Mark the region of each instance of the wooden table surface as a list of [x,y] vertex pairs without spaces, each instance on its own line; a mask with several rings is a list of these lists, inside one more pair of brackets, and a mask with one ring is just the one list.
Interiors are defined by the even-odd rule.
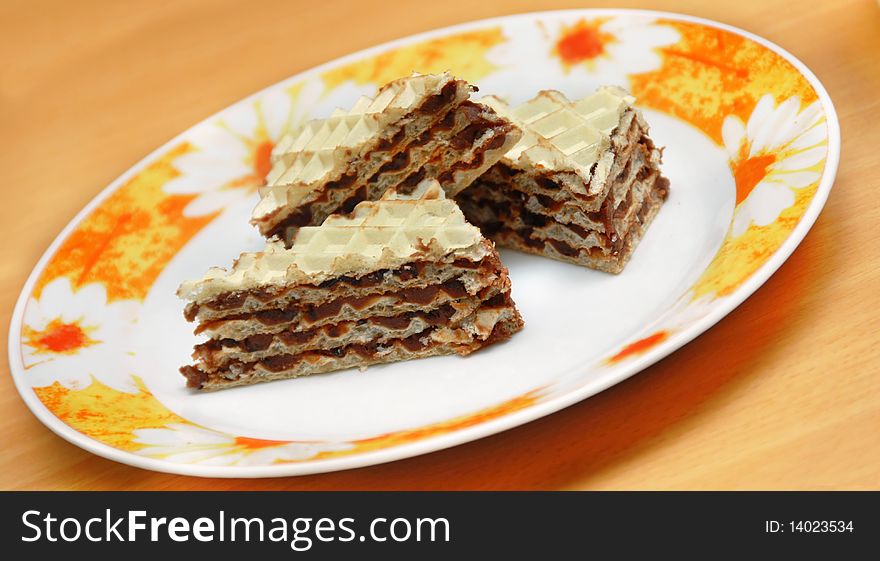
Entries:
[[840,115],[843,141],[841,166],[825,210],[795,253],[759,291],[714,328],[657,365],[591,399],[517,429],[448,450],[390,464],[317,476],[258,480],[212,480],[152,473],[96,457],[56,437],[29,412],[14,388],[5,359],[0,364],[0,489],[838,489],[880,489],[880,216],[880,6],[869,0],[813,2],[767,0],[622,2],[474,1],[412,2],[244,2],[238,1],[74,2],[0,1],[0,165],[3,197],[0,212],[3,264],[0,268],[0,322],[5,342],[12,308],[27,275],[58,232],[98,191],[155,147],[191,125],[260,88],[335,57],[391,39],[455,23],[509,13],[567,7],[643,7],[708,17],[750,30],[785,47],[811,67],[827,87]]

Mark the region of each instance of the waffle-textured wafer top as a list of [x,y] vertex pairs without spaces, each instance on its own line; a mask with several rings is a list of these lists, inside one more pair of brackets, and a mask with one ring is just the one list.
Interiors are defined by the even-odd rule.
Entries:
[[328,118],[312,120],[288,134],[277,144],[272,153],[273,166],[266,178],[266,185],[262,190],[263,198],[253,212],[254,219],[268,215],[280,206],[295,205],[325,181],[333,178],[364,145],[377,139],[386,125],[403,117],[454,79],[449,73],[437,74],[416,74],[393,81],[382,87],[375,98],[361,97],[349,111],[338,109]]
[[[541,91],[537,96],[514,109],[497,97],[489,96],[482,98],[480,102],[492,107],[497,113],[513,121],[523,130],[523,137],[505,156],[502,161],[508,165],[525,168],[538,166],[547,170],[576,173],[587,183],[594,177],[591,171],[595,164],[611,164],[601,161],[609,155],[610,137],[620,121],[621,116],[636,100],[624,90],[614,86],[605,86],[586,98],[571,103],[562,93],[553,90]],[[607,173],[608,165],[596,165],[595,175]],[[604,182],[604,175],[596,178]]]
[[444,191],[436,180],[424,180],[410,195],[397,194],[392,188],[379,200],[361,202],[349,216],[331,216],[320,226],[300,228],[291,249],[286,249],[280,241],[269,242],[263,252],[242,254],[230,271],[213,267],[201,280],[184,282],[177,292],[180,297],[192,301],[203,301],[225,292],[246,290],[268,285],[316,284],[338,276],[365,273],[381,269],[395,269],[415,260],[435,260],[449,254],[475,261],[481,259],[487,250],[479,229],[469,224],[456,204],[445,198]]

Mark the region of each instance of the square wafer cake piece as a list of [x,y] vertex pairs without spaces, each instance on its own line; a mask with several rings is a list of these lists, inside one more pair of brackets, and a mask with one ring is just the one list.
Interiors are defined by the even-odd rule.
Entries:
[[660,172],[661,154],[648,135],[648,126],[642,114],[633,107],[634,98],[619,87],[604,87],[588,97],[573,103],[558,91],[543,91],[523,105],[513,108],[496,98],[488,97],[479,100],[523,129],[523,137],[501,160],[456,197],[469,221],[482,229],[484,234],[504,246],[613,273],[621,272],[668,194],[669,182]]
[[436,75],[414,75],[393,81],[382,87],[375,98],[363,97],[348,111],[338,110],[328,118],[311,121],[287,135],[274,149],[272,157],[273,166],[261,191],[261,200],[253,212],[252,221],[266,238],[276,236],[288,243],[297,227],[321,224],[330,214],[348,214],[361,200],[378,200],[387,189],[394,187],[401,193],[413,188],[423,179],[436,178],[449,196],[461,190],[498,160],[520,138],[520,130],[489,108],[470,101],[469,96],[476,88],[448,73]]
[[187,320],[198,322],[196,331],[210,338],[194,347],[195,364],[180,369],[191,388],[212,390],[376,364],[446,354],[464,355],[509,337],[524,325],[510,297],[510,281],[492,242],[484,238],[477,228],[467,223],[460,210],[435,180],[424,180],[409,195],[390,190],[378,201],[360,203],[349,216],[332,215],[321,226],[300,228],[290,249],[277,240],[270,241],[263,252],[242,254],[230,270],[212,269],[200,280],[181,284],[178,295],[189,302],[184,310]]

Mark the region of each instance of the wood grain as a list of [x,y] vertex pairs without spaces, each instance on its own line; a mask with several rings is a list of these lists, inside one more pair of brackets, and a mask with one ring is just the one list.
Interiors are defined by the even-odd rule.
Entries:
[[867,0],[804,3],[772,0],[620,2],[482,1],[406,2],[240,2],[236,1],[78,2],[0,2],[0,164],[3,199],[0,208],[4,263],[0,270],[0,321],[5,342],[13,304],[30,270],[58,232],[103,187],[155,147],[191,125],[248,94],[292,74],[360,48],[437,27],[507,13],[566,7],[644,7],[708,17],[748,29],[787,48],[812,68],[827,87],[839,113],[844,137],[839,176],[823,214],[791,259],[746,303],[694,342],[631,380],[556,414],[508,432],[442,452],[385,465],[325,475],[269,480],[208,480],[148,472],[98,458],[54,436],[27,409],[14,389],[5,359],[0,365],[0,489],[880,489],[880,245],[876,241],[880,216],[880,126],[880,7]]

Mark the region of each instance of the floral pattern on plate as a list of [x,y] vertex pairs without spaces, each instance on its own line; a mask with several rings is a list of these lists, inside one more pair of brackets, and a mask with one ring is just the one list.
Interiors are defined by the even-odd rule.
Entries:
[[136,392],[136,387],[130,375],[137,370],[133,351],[125,351],[125,340],[136,325],[140,304],[133,300],[118,300],[108,304],[105,286],[94,282],[74,291],[66,277],[59,277],[45,287],[40,298],[32,298],[27,307],[23,323],[23,361],[31,385],[38,387],[50,385],[57,382],[70,389],[86,388],[94,378],[119,391]]
[[314,115],[322,115],[356,95],[373,93],[380,84],[414,70],[431,72],[449,69],[470,81],[503,84],[523,79],[516,67],[521,56],[544,56],[543,74],[529,77],[544,86],[577,92],[608,82],[631,88],[641,106],[664,113],[699,129],[728,154],[730,171],[736,185],[736,205],[728,233],[714,259],[697,279],[658,320],[588,368],[625,373],[638,358],[657,360],[678,335],[707,328],[699,325],[721,306],[731,307],[751,293],[750,280],[773,272],[780,251],[805,216],[815,217],[832,182],[834,169],[829,170],[831,106],[820,101],[820,87],[777,48],[729,28],[684,17],[626,10],[579,11],[512,16],[434,32],[354,55],[276,85],[233,106],[181,135],[123,176],[75,220],[44,257],[22,295],[9,349],[14,375],[24,397],[45,423],[67,438],[101,455],[154,469],[216,475],[270,475],[269,471],[233,471],[238,468],[309,465],[271,474],[322,471],[340,458],[356,458],[331,469],[373,463],[426,451],[432,439],[447,446],[525,422],[586,396],[562,395],[553,386],[534,389],[487,408],[440,422],[363,439],[282,441],[235,434],[194,423],[169,410],[142,384],[137,348],[126,348],[122,336],[136,327],[143,300],[167,263],[198,233],[231,206],[253,198],[268,167],[268,154],[281,135]]

